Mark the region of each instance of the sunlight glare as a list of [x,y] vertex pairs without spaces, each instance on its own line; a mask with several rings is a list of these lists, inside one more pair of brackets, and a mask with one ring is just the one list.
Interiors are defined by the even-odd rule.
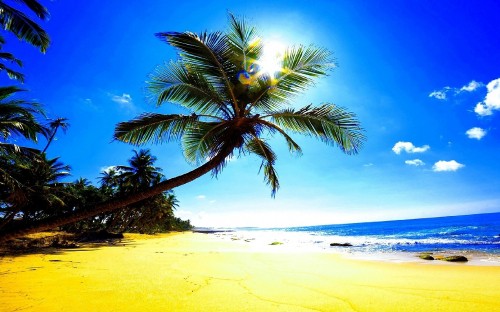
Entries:
[[260,67],[260,72],[265,73],[273,77],[274,77],[276,73],[282,71],[282,67],[283,59],[286,47],[284,44],[278,41],[272,41],[268,42],[264,42],[263,49],[262,55],[258,63]]

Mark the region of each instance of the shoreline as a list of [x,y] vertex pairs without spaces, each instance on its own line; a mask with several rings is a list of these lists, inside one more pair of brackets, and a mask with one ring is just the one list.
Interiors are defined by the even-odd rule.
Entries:
[[[312,252],[338,254],[350,259],[380,261],[397,263],[402,262],[433,264],[439,265],[448,263],[454,265],[487,266],[500,266],[500,254],[488,253],[477,251],[458,250],[422,251],[421,252],[392,250],[392,251],[372,249],[370,250],[356,246],[331,246],[328,237],[308,237],[305,242],[303,233],[298,233],[250,231],[242,231],[234,230],[230,231],[224,230],[225,231],[203,232],[198,232],[207,235],[212,235],[222,241],[226,241],[245,242],[252,251],[270,251],[279,250],[283,252],[296,250],[306,252]],[[450,262],[439,260],[424,260],[419,258],[419,254],[431,253],[437,256],[456,256],[461,255],[465,256],[468,260],[467,262]],[[279,242],[280,244],[276,246],[271,246],[272,242]],[[312,238],[316,239],[316,241],[310,239]]]
[[255,248],[244,241],[222,240],[213,235],[187,232],[147,236],[136,234],[126,234],[125,239],[111,246],[87,247],[57,251],[52,253],[0,257],[0,292],[2,296],[2,311],[268,311],[493,311],[500,308],[500,290],[498,286],[500,268],[496,266],[481,266],[446,263],[438,265],[408,262],[400,263],[353,259],[340,254],[287,249],[284,245]]

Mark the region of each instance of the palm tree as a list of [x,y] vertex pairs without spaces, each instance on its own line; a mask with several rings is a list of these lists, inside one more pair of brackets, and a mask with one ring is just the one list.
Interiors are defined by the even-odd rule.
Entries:
[[120,171],[120,176],[128,192],[135,192],[139,190],[146,189],[154,184],[158,183],[162,178],[163,176],[160,172],[161,168],[153,166],[157,159],[156,157],[152,155],[149,149],[141,149],[140,151],[134,150],[133,149],[134,155],[129,161],[129,166],[116,166],[116,170]]
[[[39,48],[42,53],[45,53],[48,47],[50,40],[46,32],[36,23],[20,10],[11,5],[8,4],[9,1],[2,1],[0,3],[0,24],[2,28],[13,33],[15,35],[21,40],[25,41],[38,48]],[[48,10],[36,0],[18,0],[16,1],[10,1],[21,5],[36,15],[40,20],[47,20],[49,16]]]
[[8,141],[13,137],[23,137],[28,140],[37,142],[37,136],[39,133],[46,134],[46,129],[37,122],[35,115],[44,113],[38,104],[19,99],[12,98],[17,92],[24,91],[16,87],[13,86],[9,87],[0,87],[0,160],[1,164],[0,169],[0,195],[2,198],[9,195],[21,194],[24,188],[24,184],[15,173],[19,168],[16,167],[22,163],[38,161],[39,151],[33,148],[21,147]]
[[295,46],[287,49],[281,61],[281,71],[272,75],[258,70],[263,44],[258,39],[256,29],[248,26],[245,20],[240,20],[230,15],[230,29],[228,33],[217,32],[196,34],[189,32],[166,32],[155,35],[179,51],[179,60],[160,67],[153,73],[148,87],[156,104],[172,103],[179,104],[191,112],[187,115],[150,113],[144,114],[131,121],[118,123],[114,135],[115,139],[136,145],[162,142],[180,139],[187,159],[195,163],[204,163],[190,172],[161,182],[147,189],[128,196],[98,205],[92,209],[38,223],[3,234],[0,241],[37,231],[52,228],[100,213],[117,209],[156,195],[189,182],[209,172],[218,175],[234,153],[253,154],[261,158],[265,180],[270,185],[273,197],[280,186],[275,168],[276,156],[265,136],[277,134],[283,137],[291,152],[301,153],[301,148],[288,133],[295,133],[315,137],[328,144],[337,146],[346,154],[356,154],[364,141],[364,135],[354,114],[332,104],[324,104],[318,107],[309,105],[296,109],[289,105],[294,96],[301,93],[313,84],[315,79],[326,75],[332,65],[331,54],[325,49],[312,46]]
[[49,123],[48,128],[49,126],[51,132],[46,145],[42,152],[44,154],[54,139],[58,129],[61,128],[65,133],[67,129],[68,129],[70,124],[66,121],[69,119],[65,118],[59,117]]
[[1,155],[0,162],[4,168],[5,166],[9,173],[20,185],[20,187],[9,187],[8,185],[0,184],[0,202],[3,203],[3,215],[2,226],[5,225],[14,218],[18,214],[22,216],[22,220],[26,223],[45,218],[52,215],[60,214],[60,209],[65,205],[63,198],[65,194],[64,189],[64,184],[59,181],[69,175],[70,167],[59,161],[59,158],[47,159],[43,153],[36,158],[30,159],[20,158],[10,161],[8,160],[18,155]]

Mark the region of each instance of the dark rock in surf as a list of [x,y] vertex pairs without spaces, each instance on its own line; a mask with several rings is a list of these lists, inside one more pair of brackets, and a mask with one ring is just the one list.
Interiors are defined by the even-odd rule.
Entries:
[[469,260],[464,256],[447,256],[449,257],[445,257],[441,260],[445,261],[452,262],[466,262]]
[[330,243],[330,246],[335,247],[352,247],[353,245],[349,243]]

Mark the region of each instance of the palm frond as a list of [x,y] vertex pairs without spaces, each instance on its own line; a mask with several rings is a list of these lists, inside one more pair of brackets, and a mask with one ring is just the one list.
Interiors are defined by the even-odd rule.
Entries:
[[31,157],[36,156],[40,154],[40,150],[33,148],[25,147],[10,143],[4,143],[0,142],[0,154],[19,154],[19,156],[26,156]]
[[264,169],[264,179],[266,183],[271,186],[271,194],[273,198],[279,188],[279,182],[276,170],[275,170],[274,166],[276,159],[276,155],[268,144],[262,140],[256,137],[254,137],[247,141],[245,145],[245,149],[249,152],[258,156],[263,159],[259,171]]
[[160,143],[178,139],[189,129],[196,126],[199,123],[198,116],[194,115],[188,116],[175,114],[167,115],[161,114],[145,113],[130,121],[118,123],[115,129],[114,138],[121,141],[136,145],[142,145],[148,143]]
[[310,46],[306,47],[302,46],[297,46],[289,49],[285,52],[283,60],[283,68],[281,73],[276,77],[276,81],[271,89],[273,96],[281,98],[285,100],[298,94],[305,91],[309,86],[313,85],[316,78],[326,75],[328,70],[334,67],[331,54],[327,49]]
[[5,71],[9,78],[12,79],[19,81],[19,82],[24,83],[24,75],[21,73],[17,71],[11,69],[3,64],[0,63],[0,71]]
[[255,63],[255,61],[259,59],[262,51],[262,42],[258,36],[256,28],[248,25],[245,19],[237,19],[233,14],[229,14],[230,28],[227,37],[228,43],[232,51],[233,63],[240,69],[249,71],[251,65]]
[[357,154],[364,141],[365,137],[359,123],[354,114],[334,105],[329,104],[325,104],[318,107],[307,106],[298,110],[287,109],[269,115],[262,118],[270,117],[275,123],[283,128],[299,133],[315,137],[328,144],[335,144],[344,152],[348,154]]
[[289,150],[291,153],[295,153],[299,155],[303,154],[302,153],[302,150],[300,146],[282,129],[276,125],[272,123],[262,119],[258,122],[263,125],[265,129],[266,129],[272,133],[277,132],[281,134],[285,139]]
[[[39,124],[36,120],[34,114],[39,113],[40,110],[37,104],[23,101],[21,100],[10,100],[6,101],[0,102],[0,133],[5,139],[13,134],[21,135],[28,139],[32,140],[36,142],[38,133],[45,134],[47,130],[44,126]],[[3,91],[7,91],[0,87],[0,98]]]
[[165,32],[155,34],[160,39],[177,48],[181,51],[180,56],[185,67],[190,70],[197,71],[202,75],[216,88],[225,94],[232,100],[233,108],[237,112],[236,99],[232,90],[231,79],[236,70],[230,60],[232,52],[228,45],[225,35],[221,32],[203,33],[199,35],[189,32]]
[[2,1],[0,4],[0,23],[4,28],[6,30],[10,31],[15,34],[18,38],[27,42],[40,49],[41,52],[45,53],[49,45],[50,41],[48,34],[37,24],[20,11],[6,4]]
[[5,87],[0,87],[0,100],[2,100],[9,97],[18,92],[25,91],[27,91],[26,90],[18,88],[17,86],[7,86]]
[[152,95],[157,107],[163,103],[170,102],[179,104],[191,110],[202,114],[219,115],[229,119],[231,114],[226,105],[222,94],[207,81],[204,76],[195,71],[190,72],[180,63],[171,62],[162,66],[157,67],[154,73],[150,76],[151,80],[148,84],[148,89]]
[[5,52],[0,52],[0,59],[7,61],[9,61],[15,63],[20,66],[22,66],[23,65],[21,60],[17,59],[13,54]]
[[225,144],[227,135],[225,132],[228,128],[227,124],[218,122],[204,122],[199,124],[195,127],[193,127],[186,132],[182,139],[182,143],[186,159],[190,162],[196,164],[200,164],[213,157],[220,152]]
[[47,9],[36,0],[15,0],[19,2],[20,2],[26,6],[41,19],[45,20],[45,19],[49,18],[49,13]]

